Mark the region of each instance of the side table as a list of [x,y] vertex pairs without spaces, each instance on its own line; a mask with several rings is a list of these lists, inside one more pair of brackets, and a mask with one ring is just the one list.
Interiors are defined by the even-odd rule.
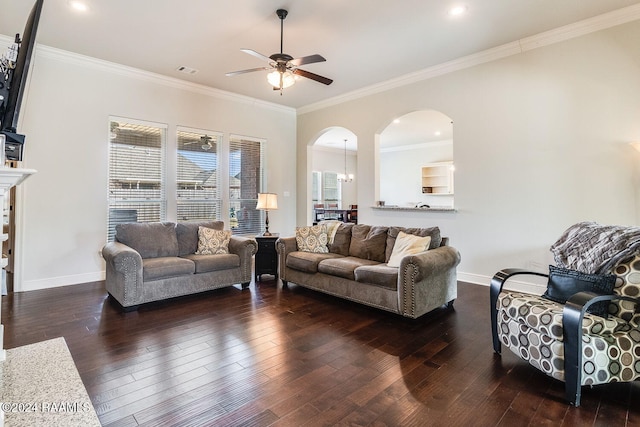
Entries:
[[268,274],[273,275],[277,278],[278,257],[275,243],[279,236],[279,233],[272,233],[272,236],[267,236],[259,235],[255,237],[258,247],[257,252],[255,255],[255,278],[256,282],[259,281],[262,274]]

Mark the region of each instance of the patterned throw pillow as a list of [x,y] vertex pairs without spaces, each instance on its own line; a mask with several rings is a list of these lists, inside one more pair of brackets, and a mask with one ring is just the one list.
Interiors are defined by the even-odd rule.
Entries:
[[399,267],[401,259],[405,256],[419,253],[428,250],[431,240],[431,236],[422,237],[404,233],[405,232],[400,231],[397,236],[392,253],[387,264],[390,267]]
[[216,230],[209,228],[200,226],[198,229],[198,250],[194,253],[201,255],[228,254],[228,247],[231,236],[231,231],[227,230]]
[[296,227],[296,241],[298,250],[305,252],[324,253],[328,253],[328,249],[327,245],[328,241],[328,235],[326,226],[315,225],[317,226]]

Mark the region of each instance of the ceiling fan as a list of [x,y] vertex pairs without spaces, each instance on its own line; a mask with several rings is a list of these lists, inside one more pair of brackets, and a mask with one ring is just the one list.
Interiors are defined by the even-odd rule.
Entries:
[[294,58],[287,54],[283,53],[283,23],[289,12],[284,9],[279,9],[275,12],[281,21],[280,52],[267,56],[250,49],[241,49],[241,51],[256,57],[264,61],[269,63],[269,67],[263,67],[248,69],[226,73],[226,76],[233,76],[257,71],[272,70],[267,76],[268,82],[272,85],[274,90],[279,90],[282,94],[282,89],[289,87],[295,83],[295,76],[300,76],[305,77],[326,85],[330,85],[334,80],[297,68],[302,65],[326,61],[326,59],[320,55],[316,54],[298,58]]
[[196,143],[201,143],[201,147],[200,148],[205,151],[212,150],[213,146],[211,142],[213,140],[212,136],[204,135],[200,137],[199,141],[190,141],[185,143],[184,145],[188,145]]

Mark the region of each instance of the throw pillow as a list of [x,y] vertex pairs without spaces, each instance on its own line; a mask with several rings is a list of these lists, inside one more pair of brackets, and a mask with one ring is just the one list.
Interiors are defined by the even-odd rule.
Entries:
[[399,267],[401,259],[405,256],[427,251],[431,242],[431,236],[422,237],[405,233],[401,231],[397,235],[392,253],[387,264],[390,267]]
[[296,227],[296,241],[298,250],[303,252],[324,253],[328,253],[327,242],[328,244],[328,235],[326,225],[315,225],[317,226]]
[[195,253],[199,255],[227,254],[229,242],[231,238],[231,231],[227,230],[215,230],[207,227],[199,226],[198,231],[198,248]]
[[430,249],[434,249],[441,246],[443,240],[441,234],[439,227],[419,228],[412,228],[391,226],[388,231],[386,243],[385,258],[387,263],[391,255],[398,233],[401,231],[407,234],[416,235],[422,237],[430,236],[431,238]]
[[352,229],[351,243],[349,249],[349,256],[353,256],[358,258],[380,262],[386,262],[385,252],[388,227],[382,226],[373,226],[362,224],[355,224]]
[[[542,297],[564,304],[573,295],[581,291],[589,291],[604,295],[611,295],[615,286],[616,276],[612,274],[604,275],[589,274],[549,265],[549,277],[546,291]],[[591,305],[586,312],[607,318],[609,301],[603,301]]]

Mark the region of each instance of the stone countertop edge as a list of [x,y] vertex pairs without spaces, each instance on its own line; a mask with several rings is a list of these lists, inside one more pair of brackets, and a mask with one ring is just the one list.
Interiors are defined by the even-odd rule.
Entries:
[[395,206],[372,206],[371,208],[375,210],[396,210],[401,211],[424,212],[457,212],[457,209],[450,207],[436,207],[438,206],[427,208],[423,208]]

